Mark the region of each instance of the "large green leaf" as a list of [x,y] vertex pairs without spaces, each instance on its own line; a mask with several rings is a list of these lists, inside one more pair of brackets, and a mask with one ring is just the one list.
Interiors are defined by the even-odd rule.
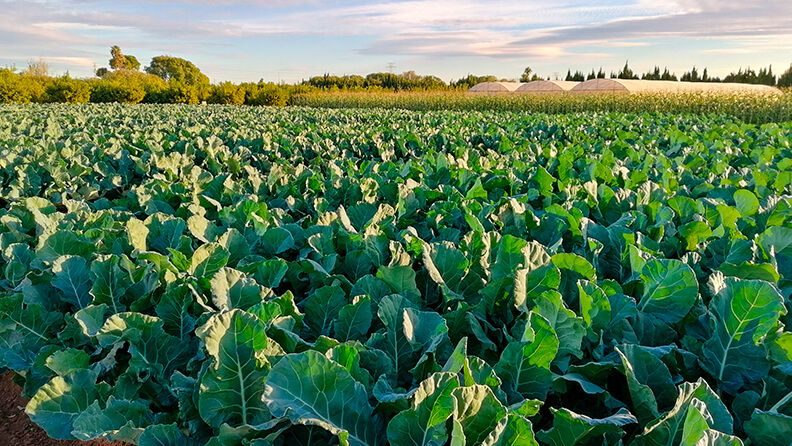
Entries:
[[104,304],[111,308],[113,313],[119,313],[126,310],[126,306],[123,299],[127,291],[132,285],[132,281],[129,276],[119,265],[121,258],[114,255],[94,260],[91,264],[91,278],[93,283],[90,293],[93,297],[92,303],[95,305]]
[[559,341],[559,348],[555,361],[562,361],[572,356],[578,358],[582,358],[583,354],[581,350],[582,342],[586,332],[583,318],[579,317],[565,306],[561,294],[555,291],[548,291],[541,294],[536,300],[536,307],[534,311],[541,316],[547,319],[557,336]]
[[733,425],[732,417],[725,405],[704,380],[700,379],[697,383],[683,383],[679,388],[679,394],[673,408],[647,426],[641,435],[637,436],[634,443],[637,446],[656,446],[672,444],[677,444],[682,439],[689,410],[693,407],[693,403],[697,401],[695,410],[706,413],[706,423],[708,428],[726,434],[731,434]]
[[24,370],[32,366],[38,353],[42,348],[51,343],[55,335],[62,326],[63,317],[60,313],[47,311],[43,306],[37,304],[29,305],[24,305],[22,295],[17,294],[0,298],[0,366],[16,370]]
[[644,286],[644,292],[638,303],[639,310],[667,323],[677,323],[688,314],[695,303],[698,293],[698,283],[694,272],[689,266],[678,260],[651,260],[644,265],[640,276]]
[[94,251],[95,246],[74,231],[60,230],[45,237],[41,237],[37,251],[37,255],[39,259],[46,261],[55,261],[58,257],[67,255],[82,256],[86,256]]
[[158,318],[134,312],[126,312],[113,315],[106,320],[96,337],[100,344],[106,347],[120,344],[124,342],[128,343],[128,350],[131,357],[129,361],[129,370],[134,373],[145,373],[159,379],[162,385],[166,384],[170,378],[172,372],[178,367],[184,364],[192,352],[188,345],[180,342],[178,338],[167,334],[164,330],[163,321]]
[[757,408],[753,413],[750,419],[744,425],[744,429],[753,443],[757,445],[778,446],[789,446],[790,442],[789,434],[792,432],[792,416],[775,412],[758,410]]
[[225,267],[221,269],[213,275],[210,281],[213,302],[218,309],[247,309],[263,300],[265,295],[265,290],[252,279],[245,276],[245,274],[237,270]]
[[346,293],[341,287],[337,285],[327,286],[318,289],[303,302],[306,326],[309,330],[309,334],[313,337],[323,335],[327,336],[331,334],[334,323],[338,317],[341,310],[347,304]]
[[498,423],[490,434],[482,443],[483,446],[510,446],[514,445],[535,446],[539,446],[535,439],[532,424],[529,420],[515,413],[510,413],[503,417]]
[[726,278],[724,288],[710,301],[710,309],[714,326],[714,334],[704,343],[700,360],[702,366],[717,379],[720,387],[731,393],[738,391],[745,384],[759,381],[766,376],[770,367],[765,345],[760,342],[776,325],[781,315],[786,314],[783,298],[772,284],[763,281]]
[[534,398],[543,399],[546,394],[551,383],[550,365],[559,350],[559,339],[546,319],[532,312],[522,340],[511,342],[506,346],[495,368],[496,373],[502,378],[507,392],[512,394],[512,399]]
[[152,415],[147,405],[141,401],[118,400],[111,396],[104,405],[94,402],[74,420],[72,435],[80,440],[88,440],[100,438],[129,442],[136,442],[146,426],[151,423]]
[[712,418],[706,404],[702,401],[692,397],[684,421],[680,443],[680,446],[698,446],[702,445],[723,446],[742,446],[742,441],[732,435],[726,434],[710,428],[709,422]]
[[369,331],[373,317],[372,307],[370,298],[366,296],[362,296],[353,303],[345,305],[339,312],[339,316],[334,323],[334,332],[339,341],[359,340],[363,340]]
[[270,410],[275,416],[288,418],[294,423],[319,426],[348,441],[350,445],[371,446],[383,444],[380,428],[368,400],[368,395],[364,387],[353,378],[346,369],[315,351],[308,351],[303,353],[286,355],[272,368],[267,379],[263,398]]
[[291,233],[286,229],[278,227],[274,227],[268,229],[262,236],[260,242],[262,248],[267,255],[274,255],[279,254],[293,247],[294,245],[294,239]]
[[635,412],[642,425],[660,416],[659,408],[667,407],[676,399],[677,394],[671,374],[665,364],[654,355],[638,346],[629,344],[619,347],[617,350],[622,362]]
[[423,258],[424,264],[432,280],[441,285],[454,289],[459,285],[466,274],[470,264],[461,251],[448,244],[437,243],[425,246],[423,252]]
[[189,266],[189,272],[197,278],[211,278],[217,272],[227,264],[230,254],[222,245],[215,243],[209,243],[200,246],[193,254]]
[[733,196],[737,210],[739,211],[742,216],[747,217],[754,215],[759,210],[760,204],[758,199],[751,191],[744,189],[740,189],[735,192]]
[[368,345],[385,352],[393,366],[389,373],[395,379],[399,379],[399,375],[415,366],[418,354],[426,348],[435,347],[446,338],[448,330],[446,323],[438,313],[417,311],[411,302],[399,295],[391,295],[384,298],[380,301],[377,315],[385,328],[383,332],[375,333],[369,340]]
[[188,339],[191,335],[196,326],[196,318],[191,309],[195,302],[195,298],[187,285],[183,284],[177,284],[168,288],[155,309],[156,314],[163,322],[163,326],[166,332],[177,337],[183,341]]
[[31,419],[45,430],[50,437],[63,440],[76,439],[72,434],[75,421],[98,398],[95,372],[83,369],[63,377],[57,376],[40,388],[27,404],[25,411]]
[[459,431],[452,433],[452,443],[462,441],[460,444],[481,444],[492,432],[497,426],[499,421],[506,415],[506,409],[498,400],[488,386],[479,385],[454,388],[452,393],[455,403],[453,415],[454,422],[461,427],[461,436]]
[[138,446],[192,446],[196,442],[189,441],[185,435],[181,432],[176,424],[160,424],[147,427],[143,432],[138,439]]
[[390,267],[380,267],[377,271],[376,277],[380,279],[388,285],[393,291],[414,302],[421,298],[421,294],[416,285],[416,273],[412,268],[405,266],[394,266]]
[[391,444],[425,446],[443,446],[448,441],[448,433],[446,427],[446,422],[454,412],[455,406],[452,393],[459,385],[456,375],[449,373],[437,373],[422,382],[413,394],[410,408],[397,414],[390,422],[387,427],[387,437]]
[[553,415],[553,424],[551,428],[537,433],[537,437],[539,441],[550,446],[569,446],[595,444],[601,444],[605,438],[609,444],[617,442],[624,434],[624,427],[637,422],[634,416],[623,409],[608,417],[600,419],[591,418],[571,411],[565,408],[558,409],[550,408]]
[[90,304],[91,300],[89,293],[91,288],[91,284],[88,263],[84,258],[75,256],[60,256],[53,264],[52,270],[54,275],[52,285],[60,290],[63,294],[66,301],[80,308],[84,308]]
[[257,317],[239,310],[232,311],[215,315],[196,331],[196,335],[204,342],[206,350],[212,362],[200,378],[200,390],[198,396],[198,407],[201,417],[211,426],[216,428],[225,423],[232,425],[255,425],[268,421],[271,417],[262,399],[267,369],[265,361],[258,357],[267,347],[267,339],[264,325]]
[[530,241],[521,250],[524,256],[523,268],[518,269],[515,273],[515,299],[514,303],[517,308],[527,312],[529,298],[539,294],[545,288],[557,287],[560,281],[560,273],[550,263],[551,258],[544,246],[535,241]]

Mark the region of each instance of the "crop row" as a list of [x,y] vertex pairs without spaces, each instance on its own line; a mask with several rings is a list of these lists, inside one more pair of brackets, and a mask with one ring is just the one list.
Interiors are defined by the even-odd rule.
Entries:
[[460,92],[403,92],[399,93],[349,92],[300,93],[291,100],[295,105],[329,108],[394,108],[420,111],[437,110],[478,111],[484,110],[560,114],[587,112],[657,113],[725,115],[751,123],[784,122],[792,120],[792,92],[779,95],[732,94],[722,93],[658,93],[614,94],[601,93],[584,95],[565,93],[497,95],[477,95]]
[[0,367],[17,372],[30,399],[25,412],[55,439],[107,438],[142,445],[290,445],[294,444],[407,445],[661,445],[787,445],[792,424],[792,334],[788,332],[792,269],[792,123],[750,125],[725,116],[604,113],[549,115],[502,112],[367,110],[95,105],[91,106],[5,106],[0,113]]

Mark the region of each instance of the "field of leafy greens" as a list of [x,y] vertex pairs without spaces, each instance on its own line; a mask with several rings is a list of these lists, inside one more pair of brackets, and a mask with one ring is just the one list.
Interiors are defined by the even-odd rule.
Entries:
[[2,106],[0,112],[0,369],[15,371],[29,401],[25,412],[54,439],[106,438],[142,445],[577,445],[788,445],[792,439],[792,340],[790,308],[792,289],[792,123],[747,124],[724,116],[598,113],[548,115],[505,112],[289,109],[110,105],[106,106]]

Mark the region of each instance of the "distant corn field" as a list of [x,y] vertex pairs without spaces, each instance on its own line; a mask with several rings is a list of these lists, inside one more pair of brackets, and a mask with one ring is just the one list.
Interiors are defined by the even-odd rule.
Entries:
[[608,93],[588,94],[559,93],[536,95],[527,94],[491,95],[475,95],[460,91],[426,92],[333,92],[311,93],[296,96],[291,102],[295,105],[324,108],[377,108],[419,110],[493,110],[518,111],[555,114],[594,111],[639,113],[648,112],[672,113],[713,114],[729,115],[751,123],[783,122],[792,120],[792,93],[788,89],[784,94],[772,95],[709,93],[684,93],[674,94],[666,93],[612,94]]

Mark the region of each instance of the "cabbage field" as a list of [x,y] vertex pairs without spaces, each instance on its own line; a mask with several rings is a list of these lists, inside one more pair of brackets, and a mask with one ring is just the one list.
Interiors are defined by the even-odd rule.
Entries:
[[792,249],[792,121],[750,124],[724,114],[606,113],[531,114],[502,111],[427,111],[199,106],[0,106],[0,369],[13,371],[29,399],[25,413],[54,439],[110,439],[144,446],[241,445],[461,445],[788,446],[792,440]]

